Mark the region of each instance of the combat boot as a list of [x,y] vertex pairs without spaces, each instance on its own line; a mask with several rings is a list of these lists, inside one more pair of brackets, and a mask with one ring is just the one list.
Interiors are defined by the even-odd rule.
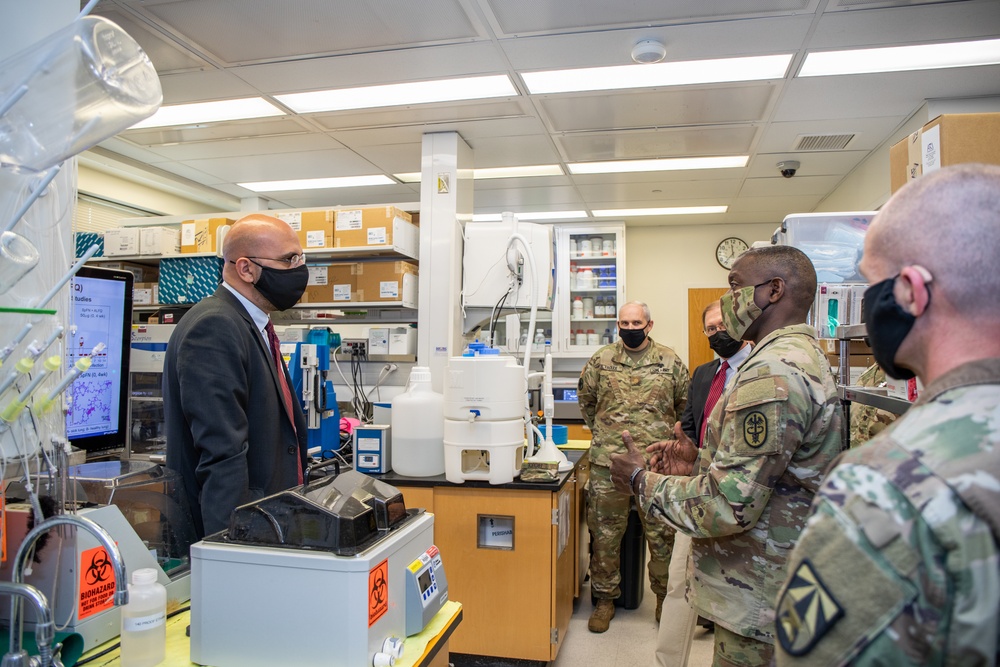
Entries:
[[608,630],[610,621],[615,615],[614,601],[610,599],[599,599],[597,604],[589,620],[588,627],[591,632],[598,633],[602,633]]
[[655,619],[658,624],[661,618],[662,608],[665,595],[656,595]]

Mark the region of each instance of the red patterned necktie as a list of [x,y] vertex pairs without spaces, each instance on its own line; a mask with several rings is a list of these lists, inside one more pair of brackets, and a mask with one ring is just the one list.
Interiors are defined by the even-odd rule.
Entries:
[[[271,349],[282,394],[282,398],[288,418],[293,428],[293,433],[297,434],[297,430],[295,426],[292,399],[292,394],[288,382],[285,370],[285,366],[280,349],[280,344],[272,323],[269,320],[265,327]],[[297,476],[298,484],[302,484],[303,480],[301,466],[297,463]]]
[[704,440],[708,417],[716,405],[724,390],[726,381],[726,372],[729,366],[727,360],[723,360],[710,386],[705,405],[704,410],[699,443],[700,448],[704,445]]

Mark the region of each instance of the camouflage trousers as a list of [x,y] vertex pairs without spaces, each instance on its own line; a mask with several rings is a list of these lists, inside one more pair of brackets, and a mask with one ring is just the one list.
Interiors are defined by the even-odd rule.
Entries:
[[[610,478],[610,469],[602,466],[591,465],[588,499],[588,525],[593,538],[590,568],[592,594],[599,599],[615,599],[621,595],[620,554],[621,542],[627,527],[628,515],[633,502],[631,496],[615,491]],[[647,522],[647,518],[640,510],[639,515],[642,521],[649,554],[648,571],[651,590],[658,596],[666,595],[668,571],[675,533],[666,523],[656,519]]]
[[716,623],[715,629],[713,667],[766,667],[770,665],[774,651],[774,646],[756,639],[740,635],[732,632]]

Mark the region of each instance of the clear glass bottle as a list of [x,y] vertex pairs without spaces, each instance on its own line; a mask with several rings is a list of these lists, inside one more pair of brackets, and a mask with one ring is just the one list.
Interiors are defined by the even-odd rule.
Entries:
[[134,570],[131,577],[132,582],[128,587],[130,601],[121,609],[121,638],[120,659],[123,667],[152,667],[163,661],[165,657],[166,625],[166,609],[167,595],[165,587],[157,582],[157,571],[151,567]]

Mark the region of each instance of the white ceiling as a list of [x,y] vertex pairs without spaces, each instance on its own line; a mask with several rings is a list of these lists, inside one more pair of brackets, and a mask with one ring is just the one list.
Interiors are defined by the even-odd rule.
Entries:
[[[261,95],[276,104],[275,95],[330,88],[506,73],[519,91],[513,98],[280,117],[269,119],[128,131],[101,144],[101,149],[239,198],[258,196],[236,182],[419,172],[422,133],[456,130],[473,148],[476,168],[561,163],[580,161],[749,154],[746,168],[611,175],[564,176],[476,181],[476,213],[729,205],[727,214],[626,219],[629,224],[777,223],[788,213],[813,211],[867,155],[884,143],[928,99],[1000,95],[1000,66],[801,79],[794,76],[809,51],[1000,37],[1000,3],[996,0],[628,0],[103,0],[93,11],[118,23],[145,48],[161,77],[165,105]],[[530,95],[519,74],[535,70],[631,64],[630,51],[643,38],[663,41],[669,61],[795,53],[785,79],[598,93]],[[419,184],[265,193],[271,208],[375,204],[418,201]],[[843,150],[795,151],[800,135],[853,134]],[[789,158],[802,162],[797,177],[782,179],[774,164]]]

